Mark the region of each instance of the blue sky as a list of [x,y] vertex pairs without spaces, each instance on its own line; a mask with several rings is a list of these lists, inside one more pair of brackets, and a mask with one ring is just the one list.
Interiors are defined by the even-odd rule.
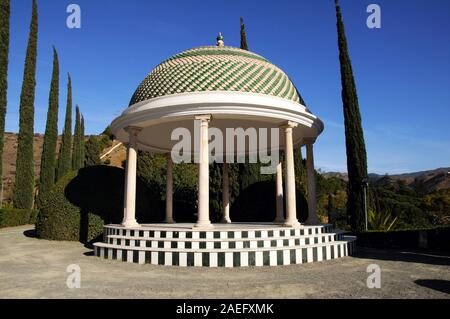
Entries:
[[[85,115],[87,133],[98,134],[126,107],[134,90],[151,69],[171,55],[196,46],[214,44],[218,30],[223,33],[226,45],[239,46],[239,17],[244,16],[250,50],[262,55],[284,70],[298,87],[310,109],[325,122],[325,130],[316,143],[315,152],[316,167],[329,171],[346,171],[346,163],[342,105],[334,5],[332,0],[307,1],[223,0],[157,1],[135,0],[38,0],[39,14],[39,28],[35,126],[35,132],[44,132],[52,64],[52,45],[56,46],[59,54],[61,78],[59,129],[61,133],[66,100],[66,73],[72,74],[74,101]],[[432,169],[450,165],[450,0],[340,0],[356,79],[368,155],[369,171],[384,174]],[[11,31],[8,103],[6,131],[18,132],[19,101],[32,0],[13,0],[11,4]],[[82,29],[67,29],[66,24],[66,8],[72,2],[81,6]],[[380,4],[382,12],[382,29],[368,29],[366,8],[371,3]]]

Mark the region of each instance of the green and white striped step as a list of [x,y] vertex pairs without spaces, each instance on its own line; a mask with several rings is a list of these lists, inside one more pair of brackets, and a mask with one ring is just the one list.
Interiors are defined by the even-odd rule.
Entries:
[[256,248],[229,250],[230,249],[194,250],[163,248],[126,247],[101,243],[95,244],[95,255],[107,259],[117,260],[131,263],[188,267],[192,266],[197,267],[222,267],[275,266],[307,263],[324,261],[354,255],[356,247],[355,242],[356,237],[345,236],[342,241],[338,241],[330,243],[301,246],[274,248]]

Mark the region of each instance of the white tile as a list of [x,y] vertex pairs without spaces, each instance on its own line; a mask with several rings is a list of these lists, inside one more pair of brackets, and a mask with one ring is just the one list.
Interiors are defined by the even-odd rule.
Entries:
[[277,247],[282,247],[283,245],[283,240],[282,239],[278,239],[277,242]]
[[275,251],[271,251],[269,252],[270,262],[270,266],[276,266],[277,264],[277,252]]
[[255,238],[255,231],[248,231],[248,238],[253,239]]
[[305,238],[303,237],[301,238],[300,239],[300,244],[301,246],[305,246]]
[[195,239],[199,239],[200,237],[200,236],[199,232],[193,232],[192,234],[192,238]]
[[108,249],[108,259],[112,259],[113,249]]
[[250,241],[250,248],[257,248],[257,241]]
[[318,246],[320,247],[317,247],[317,252],[318,250],[317,257],[319,262],[322,261],[323,261],[323,250],[322,246]]
[[104,258],[104,248],[102,247],[98,248],[100,249],[100,257]]
[[296,253],[295,251],[296,257],[296,264],[298,264],[302,263],[301,252],[301,250],[300,249],[296,249]]
[[127,252],[127,261],[128,263],[132,263],[133,261],[133,251],[129,250]]
[[196,242],[192,242],[192,247],[191,245],[192,249],[199,249],[199,243],[197,240]]
[[274,237],[279,237],[280,235],[280,231],[278,230],[274,230],[274,234],[273,232]]
[[264,240],[263,243],[263,247],[266,248],[270,248],[270,241],[268,240]]
[[331,258],[331,247],[332,246],[328,245],[326,247],[326,256],[327,254],[326,258],[327,256],[326,260],[330,260]]
[[156,238],[160,238],[160,231],[155,231],[154,236]]
[[283,253],[283,265],[289,265],[290,263],[290,251],[288,250],[284,250]]
[[144,240],[140,240],[140,247],[145,247],[146,241]]
[[293,239],[289,239],[289,243],[288,241],[290,247],[293,247],[295,244],[295,240]]
[[123,250],[119,249],[117,251],[117,260],[122,260],[122,251]]
[[261,232],[261,238],[267,238],[268,236],[268,231],[264,230],[262,231]]
[[151,264],[154,265],[158,265],[158,252],[151,252]]
[[235,239],[241,239],[242,237],[242,233],[239,231],[237,231],[233,234],[235,235]]
[[143,251],[139,251],[138,258],[139,256],[138,260],[139,264],[145,264],[145,252]]
[[333,245],[334,251],[334,258],[337,258],[338,254],[338,245]]
[[213,232],[206,232],[206,238],[209,239],[213,239]]
[[257,251],[255,254],[255,265],[258,266],[263,266],[263,253],[261,251]]
[[149,231],[144,231],[144,237],[147,238],[149,237]]
[[221,243],[221,249],[228,249],[228,242],[224,241],[222,242]]
[[227,239],[227,232],[220,232],[220,239]]
[[186,232],[179,232],[179,239],[186,239]]
[[171,242],[169,241],[165,241],[164,244],[164,248],[168,249],[169,248],[170,250],[171,246]]
[[186,267],[187,265],[187,253],[185,253],[181,252],[180,254],[179,252],[179,258],[180,266],[182,266]]
[[202,265],[202,253],[194,253],[194,266],[199,267],[203,266]]
[[157,248],[158,246],[158,242],[155,240],[154,239],[151,243],[151,247],[153,248]]
[[233,267],[233,254],[232,252],[229,252],[225,253],[225,267],[229,267],[227,268]]
[[248,267],[248,252],[241,252],[240,259],[241,257],[241,267]]
[[216,267],[218,266],[218,262],[217,257],[218,257],[217,253],[210,253],[210,267]]
[[168,239],[172,239],[173,237],[173,232],[172,231],[168,231],[167,233],[166,231],[166,236]]
[[307,259],[308,263],[313,261],[313,249],[311,248],[307,248]]
[[237,241],[236,244],[236,248],[239,249],[243,249],[243,242],[241,241]]
[[135,240],[130,240],[130,247],[135,247]]
[[209,240],[206,244],[206,248],[209,249],[214,249],[214,242],[210,241]]
[[172,266],[173,264],[172,259],[173,261],[173,254],[170,252],[165,252],[164,257],[165,257],[164,260],[164,264],[167,266]]

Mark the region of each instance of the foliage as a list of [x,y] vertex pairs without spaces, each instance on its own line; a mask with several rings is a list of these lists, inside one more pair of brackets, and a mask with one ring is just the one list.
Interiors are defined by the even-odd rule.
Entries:
[[90,136],[88,140],[85,145],[85,167],[99,165],[101,164],[100,156],[101,148],[100,150],[100,145],[96,136]]
[[58,159],[57,176],[57,180],[58,180],[68,173],[71,169],[72,166],[71,161],[72,134],[72,91],[71,78],[69,73],[68,77],[67,94],[67,104],[66,109],[65,122],[61,145]]
[[[10,0],[5,0],[0,2],[0,159],[3,159],[4,134],[5,128],[5,120],[7,105],[7,95],[8,65],[10,22]],[[0,176],[3,176],[2,172],[3,168],[2,161],[0,160]],[[2,187],[3,180],[4,179],[0,178],[0,187]]]
[[0,228],[9,227],[13,227],[23,225],[32,224],[35,222],[36,214],[36,210],[24,209],[4,208],[0,210]]
[[373,210],[368,210],[368,229],[371,230],[378,230],[389,231],[395,227],[395,225],[398,219],[398,217],[394,217],[390,211],[389,210],[385,210],[377,213]]
[[36,82],[35,78],[36,72],[37,48],[38,17],[36,0],[32,1],[32,16],[25,62],[24,73],[20,101],[20,111],[19,130],[17,150],[16,169],[15,182],[13,192],[13,202],[15,208],[25,209],[29,209],[33,206],[34,176],[33,147],[34,131],[34,108],[35,90]]
[[76,107],[76,117],[74,134],[74,138],[72,154],[72,170],[77,170],[81,168],[82,166],[83,161],[81,155],[82,157],[82,148],[81,150],[82,143],[81,124],[80,111],[78,105]]
[[347,41],[340,7],[337,0],[336,0],[336,9],[338,36],[339,54],[341,73],[343,107],[344,111],[347,163],[349,180],[348,189],[348,215],[349,213],[352,229],[356,232],[364,230],[365,226],[364,207],[363,182],[367,177],[367,158],[358,100],[355,82],[350,58],[347,45]]
[[53,70],[49,98],[49,105],[47,115],[47,119],[41,161],[40,175],[39,190],[38,205],[40,205],[40,200],[43,195],[50,191],[53,186],[55,181],[56,163],[56,150],[58,134],[57,126],[58,124],[59,92],[59,67],[58,56],[55,48],[53,48],[54,57],[53,58]]
[[85,136],[85,124],[84,117],[82,114],[81,119],[81,124],[80,131],[81,129],[80,136],[80,153],[81,167],[84,167],[85,165],[85,155],[86,157],[85,150],[86,139]]

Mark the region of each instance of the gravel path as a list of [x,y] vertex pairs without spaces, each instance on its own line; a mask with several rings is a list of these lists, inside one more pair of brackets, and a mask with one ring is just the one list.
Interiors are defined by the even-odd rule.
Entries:
[[[318,263],[277,267],[230,269],[182,268],[147,265],[128,264],[116,261],[105,260],[92,256],[91,251],[79,243],[69,242],[53,242],[31,238],[33,226],[22,226],[0,230],[0,298],[446,298],[450,298],[450,255],[416,252],[390,251],[362,249],[358,250],[358,256]],[[369,274],[366,270],[369,264],[378,264],[381,268],[381,289],[367,289],[366,281]],[[81,267],[81,289],[68,289],[66,282],[69,273],[66,272],[67,266],[75,263]]]

